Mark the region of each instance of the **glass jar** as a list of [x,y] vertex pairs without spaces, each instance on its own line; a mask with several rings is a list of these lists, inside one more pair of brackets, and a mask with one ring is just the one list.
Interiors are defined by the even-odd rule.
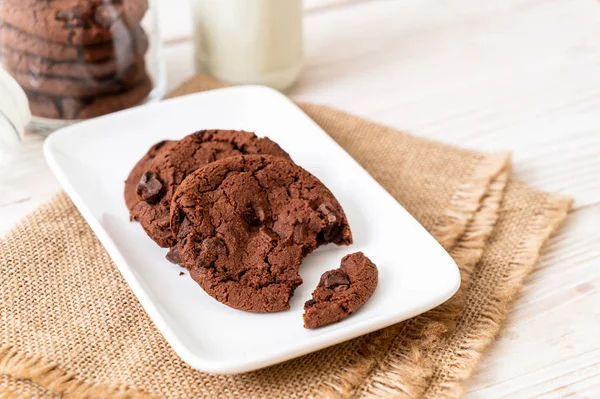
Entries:
[[30,121],[31,117],[30,111],[28,107],[28,101],[25,94],[21,88],[7,72],[0,68],[0,167],[8,164],[18,148],[25,133],[25,128]]
[[50,131],[79,120],[91,118],[114,112],[158,99],[165,94],[165,76],[158,29],[156,8],[152,0],[0,0],[0,65],[9,73],[25,92],[33,118],[30,125],[33,129]]

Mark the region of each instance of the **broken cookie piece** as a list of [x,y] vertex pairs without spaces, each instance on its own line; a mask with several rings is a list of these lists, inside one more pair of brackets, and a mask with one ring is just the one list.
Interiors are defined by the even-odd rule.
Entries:
[[304,327],[311,329],[337,322],[347,317],[362,307],[374,292],[378,282],[378,271],[376,265],[360,251],[346,256],[342,259],[340,268],[328,271],[323,274],[317,287],[313,293],[312,299],[306,302],[304,306]]

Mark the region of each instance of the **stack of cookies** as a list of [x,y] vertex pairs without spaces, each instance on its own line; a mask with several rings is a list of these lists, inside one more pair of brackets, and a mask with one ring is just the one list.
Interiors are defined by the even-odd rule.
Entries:
[[145,99],[152,89],[152,84],[146,70],[144,56],[148,48],[148,37],[140,25],[148,7],[147,0],[1,0],[0,5],[0,63],[24,89],[29,99],[32,112],[35,116],[62,119],[85,119],[120,110],[138,104]]
[[[275,142],[244,131],[210,130],[196,132],[178,141],[162,141],[152,146],[133,168],[125,183],[124,195],[131,219],[139,222],[149,237],[162,247],[169,248],[167,259],[186,268],[194,280],[213,298],[235,309],[263,313],[287,310],[294,291],[302,282],[298,271],[303,258],[320,246],[328,244],[347,245],[352,244],[352,234],[344,211],[334,195],[314,176],[293,162],[285,151]],[[360,308],[372,294],[377,284],[377,268],[361,252],[344,258],[341,268],[325,273],[312,299],[305,304],[305,327],[314,328],[341,320]]]

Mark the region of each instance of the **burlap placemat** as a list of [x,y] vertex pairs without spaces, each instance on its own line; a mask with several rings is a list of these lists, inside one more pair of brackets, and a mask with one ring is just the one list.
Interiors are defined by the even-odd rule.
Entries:
[[[103,248],[64,192],[22,220],[0,243],[0,268],[2,279],[0,298],[0,398],[81,398],[247,398],[366,397],[459,397],[463,381],[472,373],[485,347],[493,341],[504,319],[508,305],[537,260],[541,246],[567,215],[571,200],[536,191],[509,178],[509,157],[505,154],[483,154],[417,138],[326,107],[303,104],[301,108],[358,161],[441,242],[460,266],[463,284],[458,294],[445,304],[421,316],[292,361],[255,372],[232,376],[212,375],[192,370],[177,357],[146,315]],[[174,96],[217,87],[218,83],[206,77],[196,77],[174,92]]]

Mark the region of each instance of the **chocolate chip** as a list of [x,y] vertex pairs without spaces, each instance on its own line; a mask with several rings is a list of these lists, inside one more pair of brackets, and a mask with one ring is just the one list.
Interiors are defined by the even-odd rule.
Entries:
[[154,201],[162,190],[163,185],[158,176],[155,172],[151,171],[147,171],[141,178],[139,183],[137,187],[137,194],[140,199],[147,202]]
[[324,228],[321,233],[323,240],[329,241],[335,238],[339,233],[341,228],[341,224],[339,218],[335,215],[331,209],[332,207],[327,205],[323,203],[317,209],[318,212],[321,213],[326,224]]
[[197,265],[204,268],[210,268],[214,267],[214,263],[216,260],[219,253],[225,252],[225,246],[224,242],[220,238],[212,237],[207,239],[202,243],[201,250],[198,257]]
[[63,23],[63,28],[69,29],[70,28],[78,28],[82,27],[88,29],[90,28],[89,20],[91,15],[88,10],[85,6],[77,6],[69,9],[57,10],[55,16],[56,20]]
[[311,300],[306,301],[304,307],[305,305],[305,308],[311,307],[315,305],[316,303],[317,302],[313,299],[309,299]]
[[97,7],[94,13],[93,18],[94,22],[101,27],[105,29],[109,29],[120,17],[120,10],[113,5],[109,4],[105,4]]
[[181,265],[181,260],[179,251],[177,247],[172,247],[168,252],[165,257],[170,263]]
[[324,279],[324,284],[326,288],[335,288],[339,286],[347,286],[351,283],[348,276],[343,270],[337,269],[323,275]]
[[179,225],[179,229],[177,232],[177,238],[178,240],[182,240],[191,233],[191,224],[187,218],[184,213],[181,221]]
[[265,218],[265,212],[262,207],[258,207],[254,208],[248,205],[243,212],[243,217],[249,225],[254,226],[260,225],[264,222]]
[[183,272],[179,272],[179,276],[182,276],[186,274]]
[[332,289],[336,292],[340,292],[345,290],[350,286],[348,285],[339,285]]

